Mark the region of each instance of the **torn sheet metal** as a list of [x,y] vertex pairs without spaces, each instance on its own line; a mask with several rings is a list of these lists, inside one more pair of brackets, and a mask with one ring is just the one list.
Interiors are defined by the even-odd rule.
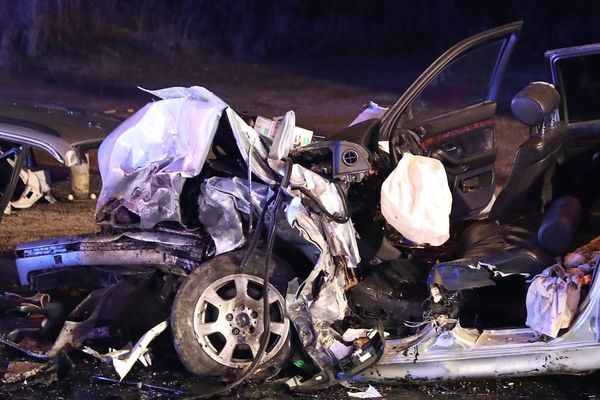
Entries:
[[558,336],[559,331],[570,327],[578,308],[580,297],[580,290],[579,275],[564,270],[561,265],[557,264],[547,268],[540,274],[534,277],[528,289],[526,300],[527,312],[526,325],[530,327],[537,332],[554,338]]
[[165,320],[153,327],[142,336],[135,345],[131,346],[131,344],[120,350],[109,349],[109,353],[102,354],[95,350],[86,346],[80,350],[94,357],[101,361],[112,365],[122,381],[130,371],[134,364],[138,361],[146,367],[152,364],[152,359],[148,347],[152,341],[156,339],[161,333],[165,331],[168,326],[168,321]]
[[165,320],[152,328],[142,336],[129,352],[125,354],[119,354],[111,357],[113,366],[120,377],[121,380],[127,375],[137,360],[140,361],[146,367],[152,364],[148,347],[151,342],[158,337],[161,333],[165,331],[168,326],[168,321]]
[[[343,198],[344,194],[340,190],[335,184],[312,171],[295,163],[292,167],[292,172],[290,180],[292,189],[289,193],[295,197],[305,198],[307,196],[297,192],[298,188],[302,188],[306,190],[324,206],[328,213],[337,216],[344,217],[347,213],[345,202]],[[325,236],[329,243],[331,254],[335,256],[345,257],[349,268],[354,268],[359,264],[360,260],[356,239],[357,235],[350,219],[343,223],[338,223],[325,218],[322,226]],[[276,167],[274,163],[270,163],[274,167]]]
[[[347,258],[348,267],[355,268],[360,260],[356,244],[356,234],[350,221],[340,224],[328,220],[310,212],[299,202],[299,197],[294,196],[295,190],[289,192],[292,197],[286,208],[286,220],[307,241],[312,244],[309,252],[314,252],[315,246],[320,253],[315,267],[304,284],[305,291],[295,300],[301,308],[306,306],[310,319],[324,323],[330,323],[344,318],[347,308],[347,303],[343,289],[345,284],[343,271],[338,268],[334,260],[335,256]],[[205,182],[203,193],[209,195],[200,200],[200,216],[209,231],[220,226],[228,226],[219,234],[211,232],[218,248],[231,250],[240,246],[243,242],[243,236],[240,216],[238,211],[246,215],[250,212],[250,205],[247,199],[248,190],[247,181],[237,178],[223,178],[213,177]],[[298,165],[294,165],[292,172],[292,184],[298,187],[304,187],[330,207],[330,213],[341,215],[344,211],[340,194],[332,183],[320,176]],[[272,193],[267,186],[254,183],[253,188],[252,204],[257,214],[261,212]],[[325,277],[317,298],[312,298],[312,282],[316,280],[322,272]],[[217,220],[207,223],[204,219],[218,215]],[[285,227],[279,225],[278,234],[285,233]],[[226,236],[237,238],[241,240],[231,240]],[[208,207],[207,198],[212,198]]]
[[[324,369],[338,360],[330,349],[336,339],[332,327],[333,323],[345,317],[348,307],[344,289],[346,283],[343,270],[336,264],[329,241],[335,241],[336,237],[329,237],[322,227],[334,222],[325,221],[319,216],[311,213],[301,206],[297,210],[293,225],[305,239],[317,247],[320,251],[320,255],[315,266],[307,278],[302,284],[296,294],[286,304],[288,316],[295,325],[301,341],[305,350],[318,366]],[[349,265],[353,265],[354,254],[345,254]],[[314,284],[323,278],[320,288],[315,293]]]
[[[96,221],[122,227],[139,227],[148,230],[160,222],[181,222],[179,198],[186,178],[197,176],[203,167],[223,112],[225,112],[240,153],[252,172],[267,184],[275,183],[273,171],[267,165],[268,150],[261,141],[258,133],[220,99],[207,89],[195,86],[190,88],[176,87],[146,92],[159,96],[162,100],[148,104],[124,122],[104,140],[99,150],[98,159],[103,185],[96,210]],[[273,151],[275,155],[284,154],[283,146],[289,138],[285,135]],[[285,132],[293,132],[294,115],[288,113]]]
[[369,102],[360,114],[351,122],[349,126],[352,126],[371,119],[380,119],[385,113],[388,109],[380,106],[376,103],[370,100]]
[[451,261],[438,264],[432,268],[428,278],[428,286],[435,284],[440,285],[451,291],[456,291],[497,285],[493,279],[502,278],[507,276],[518,275],[528,278],[531,274],[524,272],[505,272],[501,271],[493,264],[467,259],[458,259],[460,260]]
[[205,162],[222,113],[226,106],[219,98],[204,88],[194,87],[188,89],[180,88],[151,92],[166,99],[148,104],[116,128],[103,142],[98,151],[98,161],[103,184],[96,211],[97,220],[115,225],[138,225],[135,220],[129,221],[119,217],[119,208],[124,208],[139,217],[139,227],[148,229],[163,221],[181,222],[179,199],[185,179],[199,174]]
[[255,219],[263,210],[268,200],[273,194],[268,186],[260,183],[252,183],[251,202],[248,201],[249,188],[248,181],[236,177],[228,178],[212,177],[202,183],[198,204],[199,219],[214,241],[217,255],[230,251],[242,246],[245,242],[245,238],[241,213]]
[[254,174],[260,178],[265,184],[276,184],[274,172],[270,169],[266,163],[268,156],[268,150],[262,142],[258,133],[251,127],[234,111],[230,108],[226,108],[226,113],[228,120],[235,138],[238,149],[244,160]]
[[[203,184],[199,201],[199,218],[215,242],[216,253],[220,254],[242,246],[245,242],[242,220],[242,215],[248,215],[254,210],[256,217],[261,213],[267,201],[273,195],[268,186],[256,183],[252,183],[252,208],[248,200],[248,181],[237,178],[224,178],[214,177],[206,180]],[[320,228],[313,226],[308,228],[314,235],[321,235],[328,239],[329,245],[324,245],[332,255],[349,257],[348,267],[356,267],[359,261],[356,243],[356,234],[351,223],[340,224],[333,222],[327,222],[322,225],[323,233]],[[294,165],[292,175],[293,183],[309,189],[329,207],[331,213],[340,214],[344,212],[340,194],[332,183],[298,165]],[[322,309],[329,309],[332,304],[327,304],[328,300],[332,296],[337,299],[344,298],[343,294],[335,293],[334,287],[325,285],[322,289],[321,300],[316,301],[314,308],[318,309],[318,304],[322,302],[328,305]],[[314,316],[319,319],[334,320],[343,318],[346,307],[346,301],[338,301],[341,310],[333,311],[334,317],[318,313]],[[291,214],[293,209],[298,213],[298,198],[294,196],[287,208],[288,221],[292,221],[297,217]],[[339,282],[341,288],[345,287],[343,282]],[[334,262],[330,262],[335,270]],[[339,278],[344,278],[342,273]]]
[[[347,213],[342,194],[334,184],[326,179],[299,165],[293,164],[290,179],[290,186],[287,190],[291,198],[286,207],[286,220],[300,235],[303,239],[317,249],[318,257],[314,267],[308,277],[300,286],[294,296],[289,296],[286,304],[288,317],[295,325],[304,349],[320,368],[325,369],[337,361],[335,354],[330,348],[335,342],[336,333],[332,330],[332,324],[344,318],[349,308],[345,294],[346,278],[343,266],[355,269],[360,261],[356,239],[356,233],[350,219],[343,223],[339,223],[306,208],[299,199],[306,199],[306,192],[319,201],[329,214],[342,217]],[[269,164],[273,170],[283,173],[282,163],[271,159]],[[314,288],[318,282],[320,287]]]
[[373,398],[381,398],[383,397],[379,391],[371,385],[369,385],[368,388],[363,391],[356,391],[348,392],[348,396],[352,398],[366,399]]

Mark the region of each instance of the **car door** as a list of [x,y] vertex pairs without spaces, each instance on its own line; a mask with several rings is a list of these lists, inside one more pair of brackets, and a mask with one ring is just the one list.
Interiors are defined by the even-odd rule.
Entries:
[[480,214],[492,201],[495,189],[494,169],[496,156],[494,116],[496,112],[496,101],[499,85],[522,24],[515,22],[475,35],[453,46],[433,63],[409,88],[383,118],[380,140],[386,140],[407,131],[418,138],[419,146],[424,154],[438,159],[444,164],[453,196],[451,219],[456,220],[472,218]]
[[600,190],[595,183],[600,172],[600,43],[546,51],[546,58],[549,64],[552,81],[561,96],[561,102],[559,108],[559,119],[567,123],[567,133],[565,145],[565,160],[557,169],[553,183],[556,195],[574,194],[583,201],[586,206],[591,206],[600,196]]

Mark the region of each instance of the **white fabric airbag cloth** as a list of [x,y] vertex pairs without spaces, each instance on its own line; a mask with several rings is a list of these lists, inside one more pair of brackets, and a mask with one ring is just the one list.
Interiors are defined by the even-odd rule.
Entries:
[[381,188],[381,210],[385,220],[407,239],[415,243],[439,246],[446,242],[449,237],[449,216],[452,204],[452,196],[449,188],[445,170],[441,162],[432,158],[405,153],[396,167],[384,182]]

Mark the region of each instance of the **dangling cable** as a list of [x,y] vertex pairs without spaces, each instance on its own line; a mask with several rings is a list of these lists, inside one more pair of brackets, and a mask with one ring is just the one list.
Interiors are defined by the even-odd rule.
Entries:
[[248,189],[249,215],[249,221],[248,234],[252,233],[253,227],[252,221],[254,208],[253,206],[252,199],[252,156],[253,144],[250,144],[248,151],[248,173],[247,171]]
[[[249,377],[258,367],[268,345],[271,331],[268,288],[271,273],[270,268],[270,261],[274,245],[278,214],[283,203],[284,190],[289,184],[292,166],[291,160],[285,158],[286,166],[286,172],[277,190],[267,231],[267,250],[264,267],[263,276],[263,317],[264,329],[261,343],[253,361],[244,373],[235,381],[215,391],[199,395],[186,396],[185,399],[190,400],[203,399],[213,397],[230,391],[239,385]],[[253,243],[258,241],[258,237],[260,233],[258,223],[257,228],[250,246],[242,262],[242,267],[249,261],[256,249],[256,245],[252,246]],[[264,223],[264,218],[268,209],[269,203],[266,204],[259,220],[259,224]]]

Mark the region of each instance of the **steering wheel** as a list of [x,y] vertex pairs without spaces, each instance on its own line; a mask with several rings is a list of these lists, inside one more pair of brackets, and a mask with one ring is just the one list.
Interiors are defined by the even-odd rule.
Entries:
[[411,130],[398,127],[391,131],[389,140],[389,144],[391,167],[394,169],[402,157],[402,153],[409,152],[415,155],[423,155],[424,152],[420,145],[420,138],[417,133]]

